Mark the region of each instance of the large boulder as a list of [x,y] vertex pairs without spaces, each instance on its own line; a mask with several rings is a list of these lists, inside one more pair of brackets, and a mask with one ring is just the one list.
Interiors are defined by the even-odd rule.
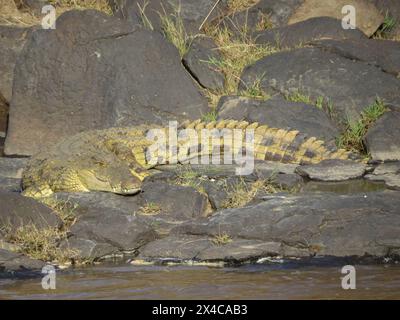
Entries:
[[115,15],[119,17],[127,20],[134,24],[139,22],[146,26],[158,31],[162,31],[162,22],[160,16],[165,16],[182,24],[186,32],[191,35],[195,35],[199,33],[199,29],[205,20],[208,23],[214,20],[221,15],[227,10],[227,0],[221,0],[213,10],[213,8],[216,2],[213,0],[152,0],[145,1],[141,0],[109,0],[111,4]]
[[221,61],[222,59],[221,55],[218,51],[217,45],[211,38],[205,37],[198,37],[192,42],[189,50],[183,58],[183,63],[200,85],[206,88],[216,91],[224,89],[225,83],[225,76],[218,70],[212,66],[211,61]]
[[347,0],[327,0],[323,1],[317,0],[304,0],[303,4],[297,8],[293,15],[289,19],[288,24],[292,24],[312,18],[317,17],[332,17],[340,20],[345,17],[348,12],[344,14],[342,12],[342,8],[347,5],[353,6],[355,10],[355,26],[364,32],[367,36],[371,36],[379,27],[384,22],[384,17],[374,5],[368,0],[354,0],[350,2]]
[[398,93],[400,89],[400,80],[391,75],[384,72],[375,67],[362,62],[349,60],[338,55],[322,51],[316,48],[301,48],[292,51],[277,53],[263,58],[251,66],[246,67],[241,77],[243,81],[240,86],[240,90],[248,87],[256,81],[261,79],[260,84],[261,89],[270,94],[280,93],[287,94],[294,92],[299,92],[310,97],[314,101],[322,98],[331,102],[331,115],[340,124],[347,120],[353,121],[358,120],[362,111],[374,102],[378,96],[388,103],[395,103],[399,101]]
[[324,39],[366,39],[366,37],[359,29],[343,29],[339,20],[328,17],[316,17],[293,24],[273,29],[256,32],[253,35],[257,44],[264,44],[279,48],[294,48],[298,46],[304,46],[313,40]]
[[14,90],[10,108],[10,116],[8,133],[4,152],[9,155],[30,155],[64,137],[84,130],[137,124],[142,123],[158,123],[189,118],[197,118],[207,111],[207,102],[198,90],[195,83],[182,66],[177,49],[166,41],[160,34],[132,26],[116,18],[94,10],[76,11],[65,12],[58,20],[56,30],[37,30],[33,32],[20,56],[15,72]]
[[389,111],[384,114],[368,131],[364,139],[365,144],[368,152],[370,154],[373,161],[396,161],[400,160],[400,143],[399,139],[400,131],[400,111]]
[[297,102],[291,102],[286,100],[281,97],[277,96],[265,101],[258,100],[244,97],[232,96],[226,96],[221,98],[217,108],[218,116],[223,119],[245,120],[251,122],[258,122],[272,127],[297,130],[311,137],[316,137],[332,144],[339,133],[338,129],[325,112],[319,109],[315,106]]
[[32,225],[38,229],[53,228],[61,226],[62,223],[60,219],[53,210],[31,198],[24,197],[18,193],[0,191],[0,201],[1,205],[0,212],[0,231],[9,232],[28,225]]
[[334,53],[349,59],[362,61],[372,65],[376,66],[386,72],[392,74],[397,77],[400,73],[400,43],[395,41],[371,39],[365,39],[360,41],[354,40],[323,40],[312,42],[311,45],[322,49],[322,50]]
[[[213,256],[213,260],[224,259],[230,255],[229,248],[234,248],[235,241],[251,240],[250,253],[256,244],[261,247],[256,256],[261,254],[278,255],[285,257],[325,256],[342,257],[363,257],[368,256],[379,257],[396,256],[400,255],[398,235],[400,231],[400,222],[398,209],[400,198],[398,192],[386,191],[349,195],[325,194],[307,194],[296,196],[281,196],[271,197],[266,201],[255,206],[221,211],[213,216],[207,222],[191,222],[177,227],[171,236],[163,240],[167,244],[172,238],[192,236],[196,236],[200,239],[206,239],[226,249],[219,251],[219,256]],[[147,247],[143,248],[142,255],[155,257]],[[192,259],[193,252],[189,252],[187,258]],[[172,250],[180,248],[175,246]]]

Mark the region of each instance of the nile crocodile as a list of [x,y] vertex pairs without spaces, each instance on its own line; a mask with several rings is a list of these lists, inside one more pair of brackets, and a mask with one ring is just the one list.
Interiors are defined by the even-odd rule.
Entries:
[[[149,162],[148,156],[149,148],[155,141],[148,139],[147,133],[150,129],[159,128],[168,136],[169,129],[155,126],[141,125],[143,126],[86,131],[67,138],[32,157],[23,173],[22,187],[26,196],[37,197],[47,196],[55,192],[70,192],[103,191],[121,194],[134,194],[140,191],[140,187],[143,180],[156,165]],[[328,159],[348,159],[350,155],[347,151],[328,146],[322,141],[294,130],[285,130],[243,121],[227,120],[214,121],[207,123],[199,120],[183,124],[179,129],[190,129],[201,136],[203,129],[231,129],[242,132],[253,128],[254,138],[254,159],[259,160],[270,160],[291,163],[305,164],[316,163]],[[196,156],[210,154],[211,148],[198,148]],[[232,137],[231,144],[232,150],[238,145],[245,143],[243,134],[243,140],[239,143]],[[221,140],[222,146],[220,150],[227,149],[230,140]],[[184,148],[178,142],[176,153],[180,154]],[[167,158],[164,163],[178,163]]]

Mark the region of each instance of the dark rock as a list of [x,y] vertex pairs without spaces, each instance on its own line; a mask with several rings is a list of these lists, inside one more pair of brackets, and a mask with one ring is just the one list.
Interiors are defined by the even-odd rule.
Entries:
[[[154,30],[161,31],[162,29],[162,25],[160,15],[166,15],[173,19],[178,15],[182,21],[186,32],[191,35],[198,35],[200,27],[215,4],[215,0],[187,0],[183,1],[175,0],[166,1],[160,0],[150,0],[146,2],[139,0],[113,0],[114,6],[114,14],[119,17],[135,23],[139,20],[143,25],[148,26],[149,22]],[[207,20],[207,23],[211,22],[227,11],[226,0],[222,0],[211,13]]]
[[6,178],[21,179],[23,170],[27,163],[28,159],[26,158],[7,158],[1,157],[0,160],[0,177]]
[[61,138],[84,130],[147,123],[165,123],[169,120],[182,120],[188,118],[198,118],[208,110],[206,99],[200,93],[195,83],[182,66],[177,49],[158,33],[134,27],[116,18],[94,10],[73,10],[65,13],[57,19],[57,30],[37,30],[33,32],[22,52],[16,69],[8,132],[6,140],[5,153],[9,155],[30,155],[41,148],[54,143]]
[[286,25],[289,18],[292,15],[296,8],[300,6],[304,0],[261,0],[251,7],[242,11],[232,13],[223,19],[223,24],[235,33],[241,33],[245,30],[249,33],[266,29],[272,26],[276,27]]
[[55,198],[59,200],[72,203],[77,205],[77,210],[75,211],[78,216],[86,214],[87,209],[93,207],[118,210],[125,212],[127,214],[132,214],[140,209],[140,207],[144,205],[144,202],[142,198],[138,196],[125,196],[117,195],[112,193],[104,192],[90,192],[86,193],[56,193]]
[[80,216],[87,216],[86,212],[92,208],[96,208],[101,212],[108,215],[108,211],[118,210],[127,216],[136,217],[153,228],[159,234],[168,234],[171,229],[179,223],[207,216],[211,212],[207,197],[192,188],[188,187],[175,185],[164,181],[153,181],[150,179],[146,179],[142,186],[142,193],[136,196],[121,196],[116,194],[96,192],[86,193],[59,193],[56,195],[57,199],[66,201],[77,204],[77,208],[75,212]]
[[4,227],[10,227],[12,231],[19,227],[29,225],[34,225],[36,228],[41,229],[52,227],[59,227],[62,223],[60,219],[53,211],[53,210],[31,198],[24,197],[18,193],[6,192],[0,192],[0,201],[1,205],[0,212],[0,225]]
[[21,254],[12,252],[6,250],[0,249],[0,274],[4,272],[5,273],[25,272],[28,271],[41,270],[45,265],[45,263],[41,261],[32,259],[25,256]]
[[0,101],[2,95],[6,102],[10,102],[12,93],[12,86],[14,74],[14,69],[16,62],[17,58],[23,47],[30,33],[30,29],[26,28],[22,28],[5,26],[0,26],[0,57],[1,55],[0,64]]
[[344,257],[349,256],[366,256],[385,257],[395,253],[400,244],[398,237],[400,230],[400,224],[398,207],[400,199],[398,192],[385,191],[365,194],[346,195],[326,194],[310,194],[298,196],[276,197],[255,206],[221,211],[213,216],[206,222],[192,222],[177,227],[174,231],[174,235],[184,237],[188,235],[212,238],[222,234],[228,235],[233,240],[237,239],[258,240],[264,242],[277,242],[282,244],[280,254],[284,256],[302,256],[307,255]]
[[400,143],[399,139],[400,131],[400,112],[394,111],[389,111],[384,114],[368,131],[364,139],[365,146],[373,161],[393,161],[400,160]]
[[373,174],[376,175],[395,174],[400,173],[400,162],[389,162],[387,163],[383,163],[379,165],[374,169]]
[[87,239],[87,237],[80,238],[80,234],[74,235],[69,238],[61,243],[60,246],[61,249],[68,249],[73,250],[77,253],[78,257],[82,260],[92,261],[104,259],[111,257],[116,257],[121,254],[121,249],[113,244],[106,242],[107,240],[102,239],[98,239],[93,236],[91,239]]
[[385,40],[367,39],[367,40],[358,41],[352,40],[323,40],[312,42],[312,45],[326,51],[334,53],[349,59],[362,61],[378,67],[384,71],[393,75],[396,76],[400,75],[400,42]]
[[287,101],[282,98],[278,97],[263,101],[243,97],[229,96],[221,98],[217,108],[218,116],[222,119],[226,119],[245,120],[251,122],[258,122],[272,127],[297,130],[311,137],[317,137],[329,143],[333,143],[339,132],[333,123],[326,114],[326,113],[314,106],[301,103]]
[[366,39],[366,37],[359,29],[343,29],[341,25],[341,21],[333,18],[325,17],[317,17],[279,28],[254,33],[253,37],[256,39],[256,43],[261,44],[265,44],[280,48],[294,48],[297,46],[303,46],[314,40],[323,39]]
[[272,179],[273,183],[277,185],[279,187],[285,190],[290,190],[295,189],[301,187],[303,183],[303,179],[297,174],[290,174],[276,173],[272,173]]
[[214,210],[218,210],[224,207],[224,202],[225,202],[228,196],[228,193],[226,189],[225,183],[226,182],[222,180],[216,181],[208,181],[202,184],[207,195],[211,205]]
[[213,90],[223,90],[225,83],[225,76],[210,64],[212,58],[216,61],[221,61],[221,56],[214,41],[211,38],[199,37],[193,41],[187,54],[183,58],[183,62],[187,68],[201,86]]
[[364,176],[364,178],[360,179],[349,180],[333,182],[328,182],[311,180],[301,186],[299,193],[324,193],[328,192],[333,193],[344,195],[363,193],[367,193],[381,191],[386,190],[385,184],[379,181],[373,181],[365,179],[368,176]]
[[166,220],[177,221],[186,221],[207,216],[210,211],[207,197],[190,187],[175,185],[161,182],[147,183],[145,182],[142,187],[143,193],[141,194],[146,204],[155,204],[160,207],[159,217]]
[[[375,102],[377,96],[389,103],[398,103],[398,93],[400,89],[400,80],[374,67],[362,62],[352,61],[335,54],[324,52],[316,48],[302,48],[287,52],[281,52],[264,58],[245,69],[241,77],[244,83],[240,85],[240,89],[244,89],[254,83],[257,79],[261,79],[260,87],[268,94],[298,92],[309,96],[314,101],[321,97],[331,101],[333,108],[331,114],[337,120],[339,124],[346,120],[353,121],[359,119],[360,113],[368,106]],[[269,77],[263,77],[266,73]]]
[[147,259],[172,258],[186,260],[191,260],[195,258],[201,251],[209,247],[211,243],[209,239],[202,237],[198,237],[189,235],[180,237],[170,236],[166,238],[157,240],[148,244],[140,249],[140,253],[138,258]]
[[307,177],[312,180],[327,181],[340,181],[352,179],[361,178],[364,174],[366,170],[366,165],[362,163],[358,163],[350,160],[339,160],[335,159],[333,160],[326,160],[321,162],[317,164],[310,165],[298,166],[296,171],[301,175]]
[[240,263],[241,262],[246,262],[250,260],[254,260],[258,257],[262,257],[276,255],[281,251],[281,244],[276,242],[266,242],[255,240],[235,239],[223,245],[214,244],[212,237],[192,236],[189,235],[181,236],[172,235],[168,237],[148,244],[140,249],[139,259],[147,260],[174,259],[185,261],[195,260],[206,261],[223,261]]
[[21,179],[8,178],[0,177],[0,191],[13,192],[21,192],[22,188],[21,187]]
[[236,239],[223,245],[219,245],[213,244],[210,240],[210,245],[199,253],[196,257],[198,259],[207,261],[220,260],[237,263],[249,262],[250,261],[255,262],[259,258],[279,255],[282,250],[280,242],[267,242],[255,240]]
[[[132,251],[140,247],[150,241],[155,239],[156,235],[152,227],[145,222],[144,219],[133,214],[128,214],[120,210],[101,207],[88,207],[80,210],[85,210],[85,213],[80,215],[77,222],[71,227],[70,232],[71,237],[67,240],[69,248],[78,250],[80,252],[79,256],[86,257],[90,257],[96,259],[123,251]],[[63,243],[64,247],[67,244]]]
[[[347,5],[351,4],[355,8],[356,19],[353,23],[368,36],[372,35],[384,21],[384,16],[379,11],[371,2],[370,0],[358,0],[350,3],[346,0],[327,0],[323,1],[317,0],[305,0],[303,4],[299,7],[296,10],[290,18],[287,24],[291,24],[317,17],[332,17],[341,20],[347,16],[342,13],[342,8]],[[341,27],[342,22],[338,21]]]
[[398,162],[389,163],[391,162],[387,163],[384,163],[377,166],[373,173],[366,176],[367,179],[374,181],[383,181],[385,184],[389,189],[400,190],[400,163]]

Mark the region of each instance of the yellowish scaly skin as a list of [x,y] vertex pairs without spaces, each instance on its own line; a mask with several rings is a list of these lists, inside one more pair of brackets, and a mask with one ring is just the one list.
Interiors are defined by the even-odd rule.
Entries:
[[[148,163],[149,147],[155,142],[146,138],[148,130],[160,128],[168,138],[168,128],[153,126],[137,126],[139,127],[116,128],[83,132],[62,141],[45,151],[39,153],[32,158],[24,171],[22,182],[25,196],[37,198],[48,196],[55,192],[77,192],[100,191],[111,192],[119,194],[134,194],[139,192],[143,179],[150,174],[148,170],[155,166]],[[291,163],[305,164],[316,163],[328,159],[349,159],[349,153],[344,150],[332,150],[327,147],[324,142],[313,137],[309,138],[305,135],[295,130],[285,130],[243,121],[223,120],[206,123],[199,120],[183,124],[180,129],[194,129],[201,138],[201,129],[238,129],[243,130],[254,129],[254,156],[256,160],[270,160]],[[237,151],[238,141],[232,141],[228,147],[227,142],[221,138],[220,143],[225,143],[223,149],[231,148]],[[207,151],[200,151],[194,156],[209,154],[211,149]],[[176,153],[182,153],[184,149],[181,142]],[[166,157],[166,163],[177,163]],[[244,143],[245,133],[242,138]]]

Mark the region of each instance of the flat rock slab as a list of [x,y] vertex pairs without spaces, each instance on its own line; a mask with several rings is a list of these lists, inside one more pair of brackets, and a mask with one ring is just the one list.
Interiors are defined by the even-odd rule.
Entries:
[[341,25],[341,21],[333,18],[325,17],[317,17],[293,24],[277,28],[254,33],[253,36],[258,44],[265,44],[279,48],[293,48],[306,45],[312,41],[320,39],[364,39],[368,38],[358,29],[343,29]]
[[205,222],[193,222],[178,226],[171,235],[185,237],[189,235],[201,236],[205,238],[214,238],[220,235],[226,235],[231,239],[237,239],[258,240],[264,242],[277,242],[281,244],[279,254],[283,256],[306,256],[361,257],[370,255],[376,257],[399,256],[400,241],[398,237],[400,230],[399,208],[400,200],[399,193],[394,191],[384,191],[350,195],[324,194],[305,194],[297,196],[277,196],[257,205],[238,209],[231,209],[220,211]]
[[316,48],[302,48],[286,52],[281,52],[263,58],[245,69],[242,75],[243,83],[240,87],[242,89],[254,83],[257,79],[261,79],[260,87],[267,93],[272,95],[278,92],[285,94],[297,92],[307,95],[314,101],[321,97],[330,100],[332,104],[332,115],[340,124],[347,119],[351,121],[357,120],[364,109],[375,102],[377,96],[389,103],[398,100],[398,93],[400,89],[400,80],[391,75],[384,72],[375,67],[362,62],[349,60],[338,55],[322,51]]
[[106,128],[114,126],[125,126],[143,123],[166,123],[171,120],[195,119],[208,112],[207,99],[201,95],[197,85],[182,65],[178,50],[159,33],[132,26],[127,22],[94,10],[71,10],[58,17],[56,30],[37,30],[32,32],[25,46],[15,70],[15,78],[10,108],[8,133],[4,152],[8,155],[30,155],[62,138],[85,130]]
[[0,201],[1,205],[0,210],[0,225],[4,227],[9,227],[14,230],[22,226],[33,225],[39,229],[52,228],[61,226],[62,223],[60,219],[53,210],[31,198],[25,197],[17,193],[0,191]]
[[397,77],[400,73],[400,42],[387,40],[369,39],[362,39],[360,40],[323,40],[312,42],[311,45],[322,49],[322,50],[334,53],[349,59],[358,60],[376,66],[386,72],[392,74]]
[[244,97],[234,96],[226,96],[221,98],[217,107],[218,117],[224,119],[245,120],[251,122],[258,122],[276,128],[297,130],[304,134],[321,139],[329,143],[333,143],[338,135],[339,131],[333,122],[325,112],[314,106],[301,103],[288,101],[279,96],[274,97],[265,101],[258,100]]
[[366,178],[373,181],[383,181],[385,184],[389,189],[400,190],[400,162],[395,162],[391,163],[383,163],[376,167],[372,174],[367,175]]
[[395,174],[400,173],[400,162],[390,162],[386,163],[383,163],[379,165],[374,169],[373,174],[378,175],[391,174]]
[[41,261],[33,259],[27,257],[22,254],[11,252],[0,248],[0,276],[7,276],[7,274],[12,275],[20,272],[37,271],[41,270],[45,265],[45,263]]
[[191,44],[189,51],[183,58],[183,62],[186,67],[199,83],[203,87],[216,91],[217,90],[223,90],[225,85],[225,78],[223,74],[218,71],[216,67],[212,65],[211,61],[221,61],[222,58],[215,43],[211,38],[203,37],[197,37]]
[[238,263],[244,262],[253,261],[260,257],[264,257],[279,254],[281,245],[275,242],[266,242],[255,240],[250,240],[238,239],[229,241],[228,243],[219,245],[213,242],[214,239],[210,237],[194,236],[189,235],[183,236],[172,235],[164,239],[157,240],[148,244],[140,249],[140,253],[138,259],[154,261],[155,260],[177,260],[188,261],[192,260],[209,261],[222,261]]
[[325,160],[317,164],[300,166],[296,168],[297,173],[312,180],[327,181],[341,181],[345,180],[361,178],[365,173],[366,169],[366,165],[362,163],[358,163],[354,161],[348,160],[339,160],[335,159],[333,160]]
[[400,160],[400,111],[388,111],[379,119],[375,123],[368,131],[364,139],[364,143],[366,146],[368,153],[371,154],[371,159],[374,161],[395,161]]
[[343,7],[350,4],[354,7],[356,17],[355,26],[364,32],[368,36],[372,36],[375,32],[384,21],[384,16],[369,0],[354,0],[350,2],[346,0],[326,0],[322,1],[316,0],[304,0],[303,4],[299,7],[296,10],[290,18],[287,24],[291,24],[309,19],[315,17],[332,17],[340,20],[341,25],[341,20],[348,12],[344,14],[341,12]]

